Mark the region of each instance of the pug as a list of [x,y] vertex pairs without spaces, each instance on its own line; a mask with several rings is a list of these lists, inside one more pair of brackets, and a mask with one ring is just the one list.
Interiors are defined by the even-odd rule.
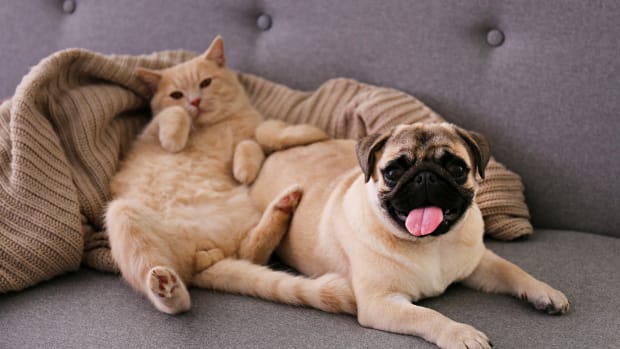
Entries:
[[357,142],[346,140],[332,140],[275,153],[269,157],[251,190],[253,200],[263,210],[280,191],[297,182],[304,188],[304,196],[293,218],[287,234],[276,251],[284,262],[311,277],[334,272],[350,285],[352,291],[344,294],[319,295],[327,302],[355,305],[358,322],[364,327],[418,336],[443,348],[488,348],[492,346],[485,334],[466,324],[456,322],[437,312],[414,304],[419,299],[440,295],[451,283],[458,282],[481,291],[505,293],[527,300],[536,308],[552,314],[565,314],[570,307],[566,296],[485,248],[483,241],[484,224],[480,210],[474,201],[479,179],[484,177],[490,154],[489,146],[483,135],[467,131],[448,123],[398,125],[384,134],[369,135]]

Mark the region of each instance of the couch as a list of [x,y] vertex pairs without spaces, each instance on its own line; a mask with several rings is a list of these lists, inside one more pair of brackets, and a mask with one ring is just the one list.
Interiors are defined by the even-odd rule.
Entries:
[[[620,59],[620,3],[613,0],[581,1],[575,0],[377,1],[363,0],[324,1],[160,0],[23,0],[3,3],[0,13],[0,98],[10,97],[28,68],[55,51],[78,46],[101,53],[142,54],[168,49],[185,49],[202,52],[217,33],[226,39],[228,65],[241,71],[256,74],[298,89],[313,89],[327,79],[344,76],[370,83],[400,89],[414,95],[451,122],[486,134],[495,157],[522,177],[534,231],[530,238],[509,242],[487,240],[488,247],[567,294],[572,308],[566,316],[551,316],[538,312],[524,302],[504,296],[483,294],[455,284],[442,296],[419,302],[461,322],[466,322],[487,333],[497,348],[616,348],[620,346],[620,214],[620,180]],[[434,347],[421,339],[362,328],[353,317],[267,302],[249,297],[192,289],[193,309],[176,317],[157,312],[148,301],[137,296],[119,276],[83,268],[19,292],[0,294],[0,348],[365,348]]]

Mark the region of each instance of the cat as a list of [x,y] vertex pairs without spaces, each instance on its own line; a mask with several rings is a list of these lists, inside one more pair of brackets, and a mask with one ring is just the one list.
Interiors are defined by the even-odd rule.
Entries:
[[187,287],[193,286],[246,294],[292,304],[306,305],[333,312],[353,312],[349,288],[332,275],[312,279],[272,270],[264,265],[287,229],[290,217],[301,196],[301,189],[297,186],[288,187],[261,213],[250,200],[247,185],[255,179],[265,156],[260,144],[252,139],[256,132],[271,151],[326,139],[326,133],[310,125],[287,125],[279,121],[265,120],[252,106],[235,73],[225,66],[223,39],[218,35],[203,55],[163,70],[137,69],[136,74],[152,90],[151,109],[154,116],[124,157],[110,185],[113,200],[106,207],[105,222],[113,257],[126,281],[136,290],[147,297],[157,309],[172,315],[190,309],[191,302]]

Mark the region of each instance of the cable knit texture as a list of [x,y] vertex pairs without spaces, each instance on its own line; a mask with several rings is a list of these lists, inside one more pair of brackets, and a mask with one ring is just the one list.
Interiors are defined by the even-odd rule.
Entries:
[[[27,74],[17,88],[14,96],[0,105],[0,292],[19,290],[62,273],[79,268],[81,263],[103,271],[117,272],[103,227],[103,215],[106,203],[110,200],[109,182],[116,169],[119,159],[149,119],[147,88],[134,77],[133,70],[138,66],[155,69],[167,67],[194,57],[194,53],[183,51],[167,51],[145,56],[102,55],[79,48],[58,52],[43,60]],[[334,137],[357,138],[405,122],[434,122],[443,119],[415,98],[401,91],[373,86],[348,79],[331,79],[312,92],[300,92],[255,76],[243,74],[240,78],[256,108],[269,118],[276,118],[296,123],[307,122],[321,127]],[[511,239],[532,233],[520,178],[492,159],[487,169],[487,177],[482,183],[477,199],[485,219],[488,234],[499,239]]]

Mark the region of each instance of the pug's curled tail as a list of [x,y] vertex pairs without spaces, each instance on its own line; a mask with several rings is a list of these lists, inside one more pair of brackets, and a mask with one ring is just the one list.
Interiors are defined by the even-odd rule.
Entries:
[[334,274],[326,274],[316,278],[293,275],[286,272],[273,270],[265,266],[257,265],[245,260],[227,258],[196,274],[193,279],[193,284],[199,287],[247,295],[282,303],[313,307],[327,312],[356,314],[356,304],[354,294],[348,281],[340,275]]

